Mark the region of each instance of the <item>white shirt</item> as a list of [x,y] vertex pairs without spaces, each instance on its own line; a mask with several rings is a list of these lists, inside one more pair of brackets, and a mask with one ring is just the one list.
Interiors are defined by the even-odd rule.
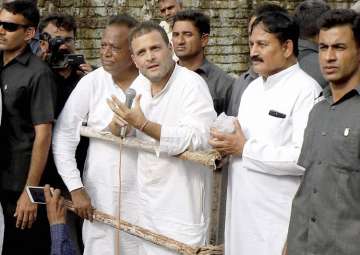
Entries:
[[[80,139],[80,128],[83,122],[87,122],[88,126],[98,130],[104,130],[112,120],[113,114],[105,100],[116,94],[120,101],[125,102],[125,94],[114,82],[111,75],[101,67],[82,78],[70,96],[63,109],[55,126],[53,140],[53,154],[58,171],[70,192],[83,186],[76,164],[75,151]],[[119,145],[98,139],[90,138],[85,167],[83,175],[84,185],[93,205],[98,210],[117,217],[118,213],[119,170],[120,154]],[[135,224],[137,220],[137,196],[136,169],[137,153],[133,150],[123,148],[121,155],[121,218]],[[113,254],[114,244],[114,229],[100,223],[90,223],[84,220],[83,231],[83,237],[85,248],[84,254]],[[124,252],[128,249],[127,254],[137,254],[134,238],[127,240],[126,234],[121,234],[124,244],[121,246]]]
[[[211,97],[207,85],[199,75],[183,67],[176,65],[171,77],[162,91],[152,98],[150,81],[140,74],[134,84],[134,89],[142,95],[140,103],[146,118],[161,125],[160,156],[145,152],[139,152],[138,163],[138,175],[140,206],[140,216],[141,226],[188,244],[195,245],[205,244],[209,221],[210,206],[211,170],[198,164],[168,156],[179,154],[187,149],[194,150],[208,149],[209,127],[216,117]],[[166,250],[158,248],[144,242],[143,246],[144,254],[174,254]],[[156,141],[138,130],[136,135],[143,140]]]
[[263,255],[279,255],[285,242],[290,215],[291,202],[300,182],[300,177],[305,170],[296,164],[299,156],[309,113],[313,106],[321,90],[317,82],[300,69],[300,65],[296,64],[267,78],[266,82],[261,76],[253,81],[245,91],[240,104],[238,118],[246,139],[242,157],[233,157],[230,166],[228,189],[226,224],[225,237],[225,255],[246,255],[250,254]]

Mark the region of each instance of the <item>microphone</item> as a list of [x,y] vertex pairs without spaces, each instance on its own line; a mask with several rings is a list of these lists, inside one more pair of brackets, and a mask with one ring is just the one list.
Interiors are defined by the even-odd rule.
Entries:
[[[129,108],[131,108],[132,104],[133,101],[136,95],[136,91],[134,89],[130,88],[125,92],[126,99],[125,100],[125,105]],[[125,137],[127,128],[126,126],[124,127],[122,127],[120,132],[120,136],[123,138]]]

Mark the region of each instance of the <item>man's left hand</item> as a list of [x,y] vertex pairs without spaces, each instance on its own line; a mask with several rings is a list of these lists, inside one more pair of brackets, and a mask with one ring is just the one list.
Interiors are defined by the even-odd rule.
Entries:
[[37,215],[37,204],[31,202],[29,197],[26,192],[27,191],[23,191],[20,196],[17,202],[16,213],[15,211],[14,217],[16,217],[17,218],[16,223],[16,227],[19,228],[23,229],[27,228],[31,228],[33,223],[35,222]]
[[213,137],[209,140],[209,144],[221,154],[222,156],[233,155],[241,156],[243,151],[244,143],[245,145],[246,140],[241,128],[240,124],[237,119],[234,122],[235,128],[235,132],[230,134],[227,133],[223,133],[214,128],[211,128],[210,133],[211,137]]
[[146,120],[144,114],[141,109],[140,104],[141,95],[137,95],[135,98],[135,105],[133,108],[129,109],[125,104],[120,102],[115,96],[112,96],[111,99],[108,99],[107,102],[112,111],[119,117],[135,128],[140,129],[145,122]]

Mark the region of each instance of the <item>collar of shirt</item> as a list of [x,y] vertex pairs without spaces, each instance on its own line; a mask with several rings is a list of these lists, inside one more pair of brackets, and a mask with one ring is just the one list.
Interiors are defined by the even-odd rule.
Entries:
[[358,86],[350,91],[344,95],[341,99],[334,103],[332,99],[332,92],[330,86],[325,87],[321,93],[320,92],[320,97],[323,96],[326,101],[331,105],[334,105],[339,104],[344,101],[350,98],[355,95],[360,95],[360,83]]
[[29,45],[27,45],[24,49],[22,53],[21,53],[12,60],[5,66],[4,66],[3,59],[3,51],[1,52],[0,59],[0,66],[3,67],[5,67],[11,65],[15,61],[20,63],[24,65],[26,65],[28,63],[30,56],[31,58],[32,53]]
[[204,74],[207,78],[211,70],[211,67],[209,62],[204,56],[204,60],[202,64],[199,68],[194,71],[199,74]]
[[258,76],[258,74],[254,72],[253,68],[251,66],[244,74],[244,80],[250,79],[253,80],[257,78]]
[[167,34],[171,33],[172,31],[171,32],[171,27],[169,23],[165,21],[161,21],[159,25],[164,29]]
[[302,39],[299,39],[298,41],[298,45],[299,51],[304,50],[313,50],[314,52],[318,52],[318,45],[315,43],[311,41]]
[[[182,68],[176,63],[175,62],[175,66],[173,71],[169,79],[164,87],[157,95],[151,97],[154,99],[158,98],[164,94],[168,89],[171,85],[174,79],[175,79],[176,73],[177,73],[179,68]],[[152,95],[151,88],[151,82],[144,76],[140,73],[140,74],[148,83],[147,90],[150,95]]]
[[262,78],[264,89],[269,89],[276,85],[282,78],[288,74],[293,72],[299,69],[300,68],[298,63],[295,64],[283,70],[272,75],[268,76],[266,80],[265,80],[263,76]]

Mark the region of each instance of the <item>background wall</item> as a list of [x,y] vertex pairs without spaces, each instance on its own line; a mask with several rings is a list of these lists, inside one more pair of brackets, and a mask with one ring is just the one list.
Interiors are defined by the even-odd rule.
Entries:
[[[246,30],[248,17],[254,8],[261,3],[270,2],[277,3],[292,11],[301,0],[274,1],[240,0],[184,0],[184,4],[186,8],[193,8],[201,10],[208,14],[211,18],[211,30],[210,44],[207,48],[207,55],[210,60],[217,64],[227,72],[237,75],[248,68],[248,58],[247,35]],[[41,10],[42,15],[55,11],[68,13],[76,17],[79,27],[77,35],[78,42],[77,47],[86,57],[88,61],[94,64],[99,64],[98,55],[98,49],[100,45],[100,38],[108,17],[121,12],[127,12],[140,20],[156,19],[160,20],[157,4],[157,0],[48,0],[38,0],[38,4]],[[351,0],[330,0],[329,2],[332,7],[347,8],[355,1]]]

